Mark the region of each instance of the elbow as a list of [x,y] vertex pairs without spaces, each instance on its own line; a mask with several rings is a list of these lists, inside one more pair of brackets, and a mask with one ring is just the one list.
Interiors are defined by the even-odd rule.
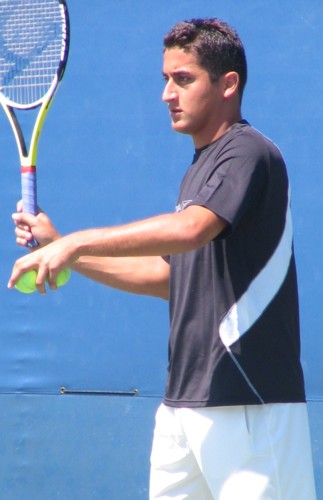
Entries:
[[154,295],[156,297],[162,299],[166,301],[169,301],[169,288],[168,286],[163,289],[159,289]]
[[207,209],[201,207],[193,208],[190,207],[178,215],[182,217],[179,221],[179,230],[181,243],[184,251],[191,251],[203,247],[220,234],[227,225],[226,221]]
[[204,246],[214,237],[210,230],[202,228],[199,225],[196,221],[192,220],[186,226],[183,231],[182,236],[182,242],[185,249],[186,247],[186,251],[191,251],[200,248]]

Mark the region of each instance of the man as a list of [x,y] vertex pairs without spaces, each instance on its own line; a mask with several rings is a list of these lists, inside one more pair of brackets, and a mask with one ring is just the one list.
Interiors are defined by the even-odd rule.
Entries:
[[133,292],[169,298],[171,323],[168,377],[164,401],[157,413],[151,461],[150,498],[245,500],[265,499],[280,500],[315,500],[311,453],[300,352],[296,274],[291,230],[289,188],[284,162],[278,149],[241,117],[241,102],[247,77],[247,65],[243,46],[236,32],[225,23],[215,19],[198,19],[177,24],[165,38],[163,73],[165,80],[163,100],[168,104],[173,130],[191,135],[195,148],[194,159],[182,182],[176,212],[117,227],[80,231],[61,238],[45,214],[41,213],[36,217],[18,212],[15,216],[17,243],[25,246],[33,234],[43,247],[16,262],[9,283],[10,289],[22,273],[33,268],[38,270],[37,285],[40,293],[45,293],[45,278],[49,277],[49,287],[55,289],[57,272],[68,267],[106,285]]

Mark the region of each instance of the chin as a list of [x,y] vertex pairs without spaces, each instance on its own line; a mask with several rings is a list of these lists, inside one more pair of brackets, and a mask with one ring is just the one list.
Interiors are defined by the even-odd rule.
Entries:
[[188,135],[190,135],[191,131],[190,131],[189,127],[185,126],[185,124],[181,124],[180,122],[172,122],[172,129],[177,132],[180,133]]

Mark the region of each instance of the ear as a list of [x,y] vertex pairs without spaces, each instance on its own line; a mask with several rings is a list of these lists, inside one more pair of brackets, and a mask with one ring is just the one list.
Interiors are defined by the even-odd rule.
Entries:
[[238,93],[239,81],[239,74],[236,72],[231,71],[233,72],[229,72],[224,75],[224,98],[227,99],[232,97],[233,95]]

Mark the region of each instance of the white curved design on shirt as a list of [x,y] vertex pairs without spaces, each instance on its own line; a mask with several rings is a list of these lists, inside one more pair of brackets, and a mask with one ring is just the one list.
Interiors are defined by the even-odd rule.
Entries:
[[226,347],[228,348],[246,333],[262,314],[279,290],[286,276],[292,254],[292,223],[290,205],[290,197],[288,192],[288,206],[286,216],[286,221],[284,231],[275,252],[262,270],[251,283],[249,287],[242,297],[232,306],[221,322],[219,329],[220,338]]

